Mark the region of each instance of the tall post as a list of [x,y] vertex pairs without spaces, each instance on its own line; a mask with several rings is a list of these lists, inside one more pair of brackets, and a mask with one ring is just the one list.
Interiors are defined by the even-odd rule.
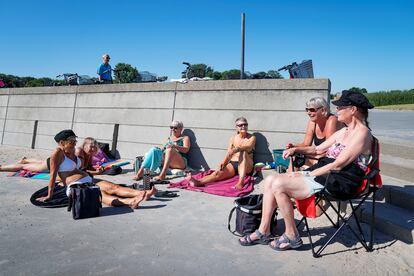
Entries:
[[243,79],[244,77],[244,65],[245,47],[245,13],[242,13],[241,16],[241,62],[240,75],[240,79]]

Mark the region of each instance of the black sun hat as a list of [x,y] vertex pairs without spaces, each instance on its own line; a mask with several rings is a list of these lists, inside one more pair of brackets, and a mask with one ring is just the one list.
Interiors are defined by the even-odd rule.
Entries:
[[54,138],[54,139],[56,142],[60,142],[62,140],[66,140],[71,137],[77,137],[75,133],[70,129],[66,129],[68,130],[63,130],[56,134]]
[[332,104],[336,106],[353,106],[370,109],[374,108],[374,107],[369,101],[366,96],[361,93],[353,91],[345,90],[343,90],[341,96],[338,100],[332,101]]

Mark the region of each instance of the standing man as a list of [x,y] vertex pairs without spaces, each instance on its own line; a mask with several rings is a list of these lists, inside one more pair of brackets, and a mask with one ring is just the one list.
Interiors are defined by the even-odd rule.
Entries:
[[102,56],[103,62],[98,68],[97,73],[99,77],[99,81],[103,83],[107,83],[111,84],[113,83],[112,76],[112,69],[110,64],[109,63],[110,57],[107,53]]

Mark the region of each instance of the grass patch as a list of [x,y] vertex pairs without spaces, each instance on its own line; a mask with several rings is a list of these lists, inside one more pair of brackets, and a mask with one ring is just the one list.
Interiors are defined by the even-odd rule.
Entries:
[[414,104],[403,104],[399,105],[388,105],[375,107],[375,109],[392,110],[409,111],[414,111]]

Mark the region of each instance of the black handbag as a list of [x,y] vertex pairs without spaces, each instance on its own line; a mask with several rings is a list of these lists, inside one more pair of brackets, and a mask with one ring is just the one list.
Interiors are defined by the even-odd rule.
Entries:
[[102,195],[99,187],[91,183],[86,183],[84,184],[74,184],[70,186],[68,212],[72,211],[73,219],[81,219],[85,218],[98,217],[100,214],[100,208],[102,208]]
[[[262,213],[263,194],[255,194],[239,198],[234,201],[234,206],[230,212],[228,219],[228,230],[233,234],[240,237],[246,235],[253,233],[260,225]],[[276,235],[277,215],[276,209],[271,219],[271,233],[274,237]],[[230,224],[234,211],[236,211],[236,226],[235,230],[231,230],[231,226]]]

